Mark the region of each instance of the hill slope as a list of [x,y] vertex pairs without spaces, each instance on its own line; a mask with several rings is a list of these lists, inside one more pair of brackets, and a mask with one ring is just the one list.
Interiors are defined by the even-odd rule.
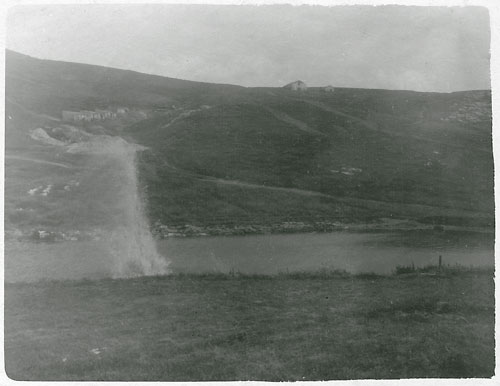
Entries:
[[[11,163],[18,157],[31,158],[54,163],[66,154],[60,147],[59,156],[53,143],[36,141],[30,135],[33,129],[42,127],[50,138],[68,142],[68,131],[119,136],[148,147],[140,157],[139,167],[151,223],[161,232],[186,232],[186,225],[199,227],[193,233],[205,231],[216,233],[225,227],[233,229],[238,226],[246,231],[258,231],[264,228],[286,231],[290,223],[296,223],[299,230],[309,223],[316,229],[331,229],[340,223],[365,222],[388,218],[454,225],[493,225],[493,163],[491,137],[491,97],[489,91],[473,91],[447,94],[337,88],[331,94],[312,87],[303,93],[279,88],[244,88],[239,86],[206,84],[88,65],[40,60],[8,51],[6,72],[7,114],[6,137],[6,154]],[[60,118],[62,110],[90,110],[115,106],[127,107],[131,112],[116,120],[94,123],[71,123],[72,130]],[[15,212],[22,192],[14,189],[19,179],[29,177],[8,164],[6,207]],[[9,216],[14,224],[17,217]]]
[[[152,149],[157,159],[146,158],[144,171],[155,216],[167,224],[184,223],[187,213],[176,213],[172,199],[180,188],[185,208],[189,208],[189,222],[205,226],[208,219],[224,213],[227,221],[256,223],[256,217],[268,222],[285,221],[312,221],[318,218],[346,221],[366,221],[372,218],[392,217],[459,225],[478,223],[470,218],[481,217],[481,225],[490,223],[493,215],[493,171],[489,93],[481,91],[448,95],[345,89],[332,96],[313,91],[294,95],[276,89],[271,96],[266,91],[255,91],[254,100],[221,105],[198,111],[169,125],[169,118],[159,117],[130,126],[127,130],[136,140]],[[207,210],[206,204],[217,203],[219,209]]]

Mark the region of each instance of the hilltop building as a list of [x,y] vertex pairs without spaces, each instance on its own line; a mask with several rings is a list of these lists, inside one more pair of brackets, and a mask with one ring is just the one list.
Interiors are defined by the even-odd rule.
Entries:
[[100,119],[116,118],[116,113],[110,110],[95,109],[96,113],[100,114]]
[[293,91],[305,91],[307,90],[307,86],[303,81],[299,80],[296,81],[291,83],[290,83],[284,86],[284,88],[289,89]]
[[65,121],[80,121],[84,120],[85,116],[82,112],[68,111],[62,111],[62,119]]
[[86,117],[89,117],[91,121],[92,120],[100,120],[101,118],[100,114],[94,111],[84,110],[81,112],[84,113]]
[[[62,111],[62,119],[65,121],[74,121],[72,122],[83,121],[89,122],[91,121],[98,120],[113,119],[117,117],[117,113],[109,109],[97,109],[94,111],[85,110],[79,111]],[[126,114],[129,111],[128,108],[118,108],[118,113]]]
[[329,85],[325,87],[324,86],[323,91],[328,92],[334,92],[335,90],[333,86]]
[[62,111],[62,117],[64,121],[91,121],[95,119],[96,118],[96,114],[94,112],[90,111]]

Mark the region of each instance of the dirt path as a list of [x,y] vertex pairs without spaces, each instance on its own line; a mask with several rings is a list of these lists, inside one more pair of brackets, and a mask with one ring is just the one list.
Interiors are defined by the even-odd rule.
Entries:
[[372,130],[380,131],[385,132],[379,129],[377,124],[373,123],[351,115],[342,112],[338,110],[334,109],[327,105],[321,102],[308,100],[304,99],[299,100],[312,105],[318,107],[323,110],[347,118],[351,120],[359,123],[366,128]]
[[175,117],[165,125],[164,124],[163,128],[167,128],[169,127],[176,122],[183,119],[187,118],[196,113],[199,112],[206,110],[211,107],[207,107],[203,108],[204,107],[201,108],[183,111],[179,115]]
[[196,179],[203,181],[210,182],[227,185],[238,186],[246,188],[257,189],[263,189],[282,192],[299,194],[306,196],[318,196],[323,197],[336,198],[335,197],[319,192],[295,188],[291,188],[272,186],[256,184],[234,180],[223,179],[219,178],[205,177],[199,177]]
[[419,216],[432,213],[434,215],[457,215],[457,211],[462,215],[469,215],[473,216],[476,212],[470,212],[463,209],[450,208],[421,204],[412,204],[406,203],[396,204],[391,202],[357,198],[342,197],[314,191],[296,188],[283,187],[258,184],[237,180],[218,178],[199,174],[179,168],[166,161],[163,165],[183,175],[203,182],[226,185],[234,186],[251,189],[264,189],[270,191],[298,194],[304,196],[329,198],[353,207],[368,209],[389,213],[394,212],[395,208],[398,215],[404,215]]
[[25,112],[26,113],[34,117],[47,119],[56,122],[60,122],[61,120],[57,118],[44,114],[37,113],[27,109],[27,108],[9,98],[6,98],[6,103],[11,104],[19,108]]
[[56,166],[68,169],[70,169],[73,167],[60,163],[59,163],[48,161],[37,159],[12,155],[5,155],[5,159],[10,159],[23,161],[32,162],[40,164],[45,164],[49,165]]
[[292,125],[300,130],[317,135],[325,136],[327,135],[323,133],[310,127],[304,122],[296,119],[283,112],[270,108],[271,107],[262,106],[265,110],[269,112],[276,118],[284,122]]
[[[422,215],[426,213],[430,213],[444,215],[456,215],[457,209],[441,207],[422,204],[409,204],[405,203],[399,204],[395,204],[390,202],[373,200],[360,198],[352,198],[336,196],[320,192],[301,189],[263,185],[250,183],[236,180],[232,180],[202,176],[195,177],[201,181],[227,185],[238,186],[243,188],[258,189],[262,189],[279,192],[292,193],[312,197],[322,197],[329,198],[353,207],[382,211],[388,213],[393,212],[396,206],[398,215]],[[467,214],[474,215],[474,212],[469,212],[465,210],[458,209],[461,213],[467,215]]]

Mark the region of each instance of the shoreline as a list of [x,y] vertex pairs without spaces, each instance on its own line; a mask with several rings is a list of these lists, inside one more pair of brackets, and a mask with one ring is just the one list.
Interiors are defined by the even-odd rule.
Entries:
[[277,280],[346,280],[373,280],[377,279],[382,280],[426,278],[442,279],[466,276],[494,276],[495,266],[472,266],[444,264],[441,268],[436,265],[430,265],[418,267],[412,266],[398,265],[389,273],[359,272],[354,273],[339,269],[320,269],[308,271],[301,270],[293,271],[286,271],[268,274],[246,273],[237,271],[221,272],[188,273],[184,272],[174,272],[166,274],[152,275],[144,275],[115,278],[111,277],[68,279],[43,279],[31,281],[5,281],[6,287],[40,286],[63,285],[85,285],[91,283],[126,282],[131,281],[140,282],[144,281],[183,280],[205,280],[209,281],[220,280],[266,280],[270,281]]
[[260,225],[251,225],[229,226],[222,225],[208,226],[196,226],[188,224],[181,226],[177,226],[155,225],[152,230],[153,237],[157,240],[162,240],[172,238],[186,238],[209,237],[234,236],[274,235],[347,232],[360,233],[384,233],[414,231],[429,231],[437,234],[445,232],[461,232],[474,233],[495,234],[495,227],[480,227],[448,225],[440,225],[424,224],[409,220],[390,223],[386,222],[366,223],[315,223],[287,222],[278,224]]
[[[374,223],[339,223],[326,225],[317,223],[306,224],[298,222],[291,222],[278,224],[229,226],[222,225],[202,227],[188,224],[175,227],[155,224],[151,231],[152,238],[157,241],[173,239],[216,237],[251,236],[274,235],[314,234],[337,233],[341,232],[352,233],[377,233],[416,232],[430,232],[437,235],[449,232],[457,233],[490,234],[495,235],[495,227],[456,226],[452,225],[430,225],[409,220],[391,223],[378,222]],[[86,231],[74,230],[68,230],[62,231],[36,228],[24,233],[18,230],[4,230],[5,241],[24,241],[38,243],[55,243],[75,241],[100,241],[106,230],[96,229]],[[295,226],[289,224],[299,224]]]

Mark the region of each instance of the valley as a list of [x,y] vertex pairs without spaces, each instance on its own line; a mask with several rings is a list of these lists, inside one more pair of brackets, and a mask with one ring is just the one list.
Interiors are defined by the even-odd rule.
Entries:
[[5,4],[5,108],[3,276],[3,369],[0,386],[23,382],[213,382],[308,382],[414,380],[415,384],[463,383],[485,385],[498,383],[496,275],[495,148],[497,144],[495,79],[498,9],[487,2],[444,1],[437,6],[322,2],[267,4],[249,1],[228,4],[85,2],[25,2]]
[[[7,51],[6,189],[6,234],[30,239],[39,232],[46,234],[99,234],[114,204],[90,199],[95,192],[84,188],[98,184],[87,175],[85,185],[73,186],[85,170],[103,166],[73,149],[101,146],[109,139],[131,142],[139,149],[136,161],[140,191],[151,231],[156,237],[338,231],[344,229],[434,229],[493,230],[493,165],[491,135],[491,96],[489,91],[472,91],[447,94],[398,91],[337,88],[332,92],[310,87],[305,92],[281,88],[251,88],[184,81],[95,66],[39,60]],[[85,120],[70,122],[61,115],[65,111],[80,111]]]

